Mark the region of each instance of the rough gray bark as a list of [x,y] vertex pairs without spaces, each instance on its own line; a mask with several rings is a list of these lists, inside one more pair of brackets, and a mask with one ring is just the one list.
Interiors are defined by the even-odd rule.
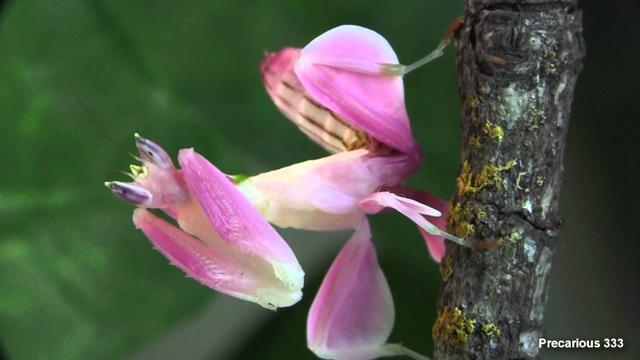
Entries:
[[562,159],[574,87],[585,52],[582,37],[581,13],[576,9],[577,1],[508,0],[465,0],[464,26],[457,33],[458,47],[457,65],[460,76],[459,90],[463,106],[461,163],[456,192],[449,211],[448,228],[454,235],[473,240],[476,250],[449,244],[441,266],[444,283],[438,303],[438,316],[433,328],[435,359],[526,359],[538,357],[538,339],[543,332],[543,317],[553,253],[560,224],[558,205],[562,176]]

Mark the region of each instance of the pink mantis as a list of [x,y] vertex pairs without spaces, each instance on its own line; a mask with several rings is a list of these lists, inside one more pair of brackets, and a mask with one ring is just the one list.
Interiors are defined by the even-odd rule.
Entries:
[[[227,176],[193,149],[182,149],[178,156],[179,168],[175,167],[168,154],[158,145],[137,135],[135,139],[143,166],[131,166],[134,183],[112,182],[105,183],[116,196],[137,206],[133,216],[134,223],[167,258],[189,276],[212,289],[273,309],[293,305],[301,298],[304,274],[292,251],[270,224],[314,231],[355,230],[332,264],[311,306],[307,324],[307,342],[310,349],[320,358],[365,359],[404,354],[419,359],[424,357],[400,345],[386,343],[395,319],[391,291],[377,260],[367,217],[386,208],[397,210],[416,224],[425,238],[431,257],[439,262],[444,253],[444,238],[465,246],[466,242],[441,230],[447,203],[427,194],[401,185],[421,166],[422,154],[412,134],[404,102],[402,75],[440,54],[445,42],[417,65],[401,66],[392,48],[382,36],[363,27],[344,25],[326,32],[302,49],[288,48],[268,56],[260,65],[265,86],[278,108],[308,136],[333,154],[246,178]],[[144,208],[159,208],[176,221],[177,228]]]

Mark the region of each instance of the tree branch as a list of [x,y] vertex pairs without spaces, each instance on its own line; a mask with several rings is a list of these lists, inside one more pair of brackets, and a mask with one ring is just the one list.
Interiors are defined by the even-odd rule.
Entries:
[[449,244],[441,267],[444,283],[438,303],[438,317],[433,328],[435,359],[496,359],[535,358],[538,353],[538,338],[542,335],[544,306],[546,301],[552,257],[560,224],[558,205],[562,176],[562,159],[574,87],[585,52],[582,37],[581,13],[576,8],[576,0],[559,1],[525,0],[498,1],[492,0],[466,0],[464,25],[458,34],[457,66],[460,77],[459,90],[463,106],[461,163],[456,190],[449,213],[447,230],[460,237],[472,239],[478,248],[474,250]]

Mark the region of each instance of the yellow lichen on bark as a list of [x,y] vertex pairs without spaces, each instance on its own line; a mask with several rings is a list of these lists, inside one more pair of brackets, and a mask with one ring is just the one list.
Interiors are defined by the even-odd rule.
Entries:
[[462,164],[462,168],[456,181],[458,196],[468,193],[474,193],[488,186],[498,186],[502,185],[502,180],[499,173],[510,169],[517,163],[514,159],[502,165],[485,165],[478,173],[474,174],[472,173],[470,165],[468,161],[466,161]]
[[492,122],[487,120],[488,121],[484,124],[483,131],[483,132],[493,139],[497,139],[498,141],[502,141],[504,137],[504,131],[502,127]]
[[500,329],[492,322],[488,322],[482,325],[482,331],[489,337],[499,337],[501,333]]
[[470,318],[465,315],[459,307],[453,308],[445,307],[440,311],[432,330],[434,339],[441,339],[452,346],[459,347],[463,347],[468,341],[470,336],[475,330],[476,324],[476,320]]
[[447,281],[452,272],[452,261],[451,257],[447,256],[445,256],[442,261],[440,265],[440,270],[442,278],[443,281]]
[[474,226],[470,223],[475,217],[470,211],[469,209],[463,209],[459,203],[451,203],[448,212],[447,218],[449,231],[454,235],[463,239],[470,235],[474,230]]

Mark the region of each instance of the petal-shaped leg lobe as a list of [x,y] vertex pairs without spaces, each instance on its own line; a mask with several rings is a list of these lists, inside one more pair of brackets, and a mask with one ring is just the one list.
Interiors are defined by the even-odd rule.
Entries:
[[[441,215],[444,212],[446,216],[447,206],[446,202],[424,192],[413,190],[410,191],[412,199],[389,192],[380,192],[372,194],[360,202],[360,206],[365,212],[372,213],[376,213],[380,211],[384,208],[393,208],[407,217],[415,223],[418,227],[427,244],[431,256],[436,262],[440,262],[444,254],[445,249],[444,242],[445,238],[455,242],[460,245],[469,246],[467,242],[452,235],[443,230],[446,226],[446,217]],[[422,201],[438,207],[437,210],[416,200]],[[427,220],[424,216],[430,216],[435,220]]]
[[348,71],[371,75],[386,75],[380,65],[385,64],[398,64],[398,59],[390,44],[379,34],[369,29],[354,25],[343,25],[329,30],[317,37],[302,49],[302,56],[308,61],[314,64],[327,66]]
[[280,111],[289,119],[305,134],[313,141],[332,153],[347,151],[369,145],[370,138],[347,121],[341,118],[332,111],[316,101],[310,96],[298,79],[294,71],[294,66],[300,54],[300,49],[286,48],[276,53],[268,53],[266,59],[262,61],[260,66],[266,90]]
[[[417,191],[414,199],[428,204],[441,213],[441,217],[436,217],[431,220],[433,225],[440,229],[446,229],[447,216],[448,210],[448,202],[442,199],[428,193],[420,191]],[[443,236],[429,233],[418,227],[421,234],[425,240],[428,249],[431,256],[435,262],[440,263],[445,253],[446,248],[444,242],[445,240]]]
[[133,217],[134,223],[163,255],[169,259],[171,263],[182,270],[190,277],[204,285],[213,289],[232,296],[255,302],[267,308],[273,308],[292,305],[300,299],[302,294],[300,288],[291,288],[276,277],[271,268],[270,264],[250,255],[237,253],[228,249],[217,249],[211,247],[144,209],[135,209]]
[[286,243],[249,202],[228,178],[211,163],[192,149],[182,149],[179,154],[179,161],[184,179],[193,196],[201,206],[209,220],[222,239],[232,247],[242,252],[259,255],[277,266],[276,271],[283,276],[283,280],[289,282],[293,285],[301,284],[303,274],[293,253]]
[[398,60],[392,48],[382,36],[368,29],[351,25],[345,25],[330,30],[316,38],[303,49],[295,65],[295,73],[307,92],[313,99],[377,140],[404,153],[412,153],[418,151],[418,146],[412,135],[404,102],[403,82],[401,76],[390,76],[382,73],[378,74],[370,68],[381,64],[397,64]]
[[419,214],[429,216],[438,217],[442,215],[438,210],[412,199],[400,196],[390,192],[385,191],[372,194],[360,202],[360,207],[368,213],[376,213],[387,207],[395,209],[404,214],[405,216],[410,217],[414,214]]
[[392,329],[395,316],[393,302],[388,284],[379,266],[371,238],[368,222],[364,220],[340,252],[326,275],[310,309],[307,325],[307,340],[309,348],[317,355],[323,358],[367,358],[380,350],[385,343]]
[[[424,239],[428,249],[429,253],[432,258],[436,263],[440,263],[445,254],[446,249],[443,236],[430,234],[419,227],[417,228]],[[446,226],[446,220],[443,218],[439,218],[433,222],[435,226]]]
[[372,194],[361,201],[360,206],[365,212],[372,213],[376,213],[387,207],[395,209],[411,220],[422,229],[429,233],[440,234],[442,231],[436,227],[423,216],[441,216],[440,212],[428,206],[411,199],[405,198],[386,191]]

